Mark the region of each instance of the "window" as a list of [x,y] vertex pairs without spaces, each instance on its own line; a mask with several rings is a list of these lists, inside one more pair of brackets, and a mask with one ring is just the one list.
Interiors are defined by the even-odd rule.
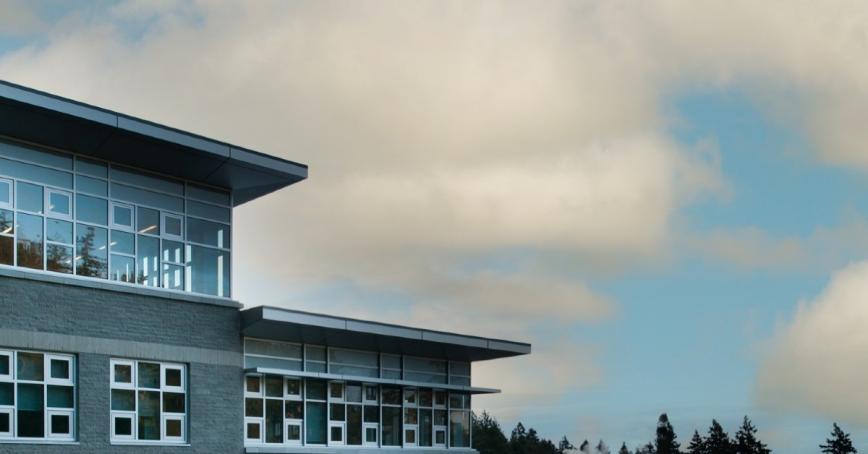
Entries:
[[222,297],[231,297],[231,241],[232,195],[228,191],[196,185],[186,182],[67,153],[48,151],[0,141],[0,265],[21,267]]
[[131,205],[112,202],[111,207],[111,227],[115,229],[131,231],[133,230],[134,223],[133,218],[133,208]]
[[306,345],[305,348],[305,371],[314,372],[327,372],[326,363],[326,351],[325,347]]
[[449,438],[450,442],[450,447],[470,447],[470,395],[464,394],[450,393],[449,402],[450,409],[449,418],[450,434]]
[[70,355],[35,352],[6,350],[0,352],[0,439],[37,440],[64,440],[69,441],[74,439],[75,408],[74,357]]
[[381,354],[381,378],[398,379],[402,379],[401,362],[401,357],[398,355]]
[[334,374],[347,375],[378,378],[378,354],[375,352],[353,350],[334,348],[329,348],[329,372]]
[[443,360],[409,357],[404,357],[404,379],[412,381],[431,383],[447,383],[447,362]]
[[167,442],[186,442],[187,412],[186,379],[186,365],[180,364],[116,359],[111,361],[111,441],[150,442],[156,443]]
[[55,218],[68,219],[72,219],[72,195],[68,192],[49,189],[45,191],[46,197],[47,214]]
[[13,185],[12,180],[6,179],[0,179],[0,207],[8,208],[12,208],[13,204]]
[[179,215],[170,214],[163,212],[161,220],[162,224],[162,233],[163,237],[180,240],[183,239],[183,218]]

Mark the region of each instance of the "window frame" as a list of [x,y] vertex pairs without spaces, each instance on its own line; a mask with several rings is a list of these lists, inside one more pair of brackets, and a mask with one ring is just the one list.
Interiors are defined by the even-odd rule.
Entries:
[[[47,407],[45,424],[46,428],[46,439],[57,439],[68,440],[74,437],[75,431],[75,414],[73,409],[59,409],[51,407]],[[69,431],[66,433],[53,433],[53,425],[52,416],[64,416],[68,418],[68,427]]]
[[[56,219],[60,219],[69,221],[73,221],[75,212],[73,207],[74,203],[74,191],[61,190],[48,186],[44,186],[43,192],[44,200],[43,202],[44,206],[44,215]],[[58,194],[67,197],[68,201],[68,213],[62,213],[56,212],[51,209],[51,204],[50,202],[52,194]]]
[[8,415],[9,425],[9,432],[0,432],[0,440],[7,439],[13,439],[16,432],[15,405],[11,406],[6,406],[0,407],[0,414],[4,414]]
[[[110,410],[110,422],[111,426],[110,441],[113,444],[146,445],[175,445],[188,443],[189,395],[187,374],[188,370],[188,364],[153,360],[144,360],[121,358],[110,358],[110,383],[109,392],[114,389],[134,392],[135,403],[134,410],[130,411],[122,410]],[[138,401],[138,394],[143,391],[158,393],[160,411],[159,418],[159,440],[144,440],[139,438],[138,424],[141,408]],[[159,364],[159,385],[155,388],[141,386],[138,379],[140,363]],[[184,413],[167,413],[164,409],[164,397],[166,393],[184,395]],[[115,383],[115,365],[131,365],[132,383]],[[132,418],[132,436],[115,434],[116,418]],[[165,370],[177,370],[181,372],[181,387],[165,385]],[[166,420],[181,420],[181,437],[169,437],[166,433]],[[111,409],[111,393],[108,403]]]
[[[362,422],[363,440],[362,447],[378,447],[379,445],[380,423],[372,423]],[[374,434],[374,440],[372,441],[368,439],[368,430],[373,428]]]
[[[245,416],[244,420],[244,425],[243,429],[244,435],[244,440],[245,444],[249,443],[253,443],[257,445],[264,444],[264,417],[249,417]],[[259,437],[256,439],[248,437],[248,429],[250,425],[257,425],[259,428]]]
[[[327,446],[346,446],[346,421],[333,421],[329,420],[327,427]],[[341,436],[340,440],[336,441],[332,439],[333,429],[340,429]]]
[[[110,199],[109,202],[109,229],[118,230],[136,234],[136,219],[135,221],[136,210],[134,204],[114,201]],[[115,207],[125,208],[130,210],[130,225],[119,224],[115,222]]]
[[[162,238],[184,242],[184,232],[185,222],[184,215],[166,211],[160,210],[160,237]],[[180,223],[180,234],[176,235],[168,233],[166,227],[166,222],[167,218],[176,218]]]
[[9,187],[9,196],[8,200],[4,200],[0,199],[0,208],[10,209],[14,209],[15,194],[14,193],[15,187],[14,180],[4,177],[0,179],[0,184],[7,184]]

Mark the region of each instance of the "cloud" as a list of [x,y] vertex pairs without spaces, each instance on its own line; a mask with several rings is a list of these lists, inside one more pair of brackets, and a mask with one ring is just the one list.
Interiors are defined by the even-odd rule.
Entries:
[[16,36],[29,35],[40,30],[44,30],[47,26],[35,11],[28,7],[26,2],[18,0],[7,0],[0,3],[0,36]]
[[868,293],[868,262],[857,262],[837,272],[821,295],[812,301],[802,303],[792,320],[785,324],[775,336],[764,355],[756,386],[755,399],[762,405],[781,412],[799,412],[811,414],[821,414],[834,419],[868,426],[868,396],[864,391],[864,377],[868,372],[864,359],[868,354],[868,307],[864,304]]
[[753,271],[829,273],[853,261],[868,256],[868,222],[862,216],[850,216],[843,218],[839,224],[831,226],[819,226],[811,233],[801,236],[791,235],[787,236],[775,235],[758,227],[722,228],[693,234],[686,243],[689,250],[712,261],[725,263],[742,270]]

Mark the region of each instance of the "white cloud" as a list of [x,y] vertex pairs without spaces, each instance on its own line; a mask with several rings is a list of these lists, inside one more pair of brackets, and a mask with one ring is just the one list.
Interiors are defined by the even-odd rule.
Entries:
[[17,0],[6,0],[0,3],[0,36],[4,35],[13,36],[28,35],[46,28],[47,26],[33,10],[29,8],[25,1]]
[[799,412],[822,415],[839,420],[868,425],[868,395],[864,391],[864,378],[868,372],[865,360],[868,355],[868,309],[865,302],[868,297],[868,262],[858,262],[845,268],[834,275],[827,287],[815,300],[802,303],[792,320],[783,325],[768,347],[768,351],[764,354],[755,394],[756,399],[761,405],[783,412]]

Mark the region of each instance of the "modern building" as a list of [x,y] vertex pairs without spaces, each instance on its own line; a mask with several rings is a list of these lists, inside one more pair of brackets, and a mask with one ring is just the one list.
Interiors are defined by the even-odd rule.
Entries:
[[93,453],[116,452],[240,453],[471,452],[471,396],[497,390],[472,386],[472,362],[531,353],[528,344],[268,307],[248,307],[233,299],[233,208],[305,179],[307,166],[8,83],[0,82],[0,453]]

